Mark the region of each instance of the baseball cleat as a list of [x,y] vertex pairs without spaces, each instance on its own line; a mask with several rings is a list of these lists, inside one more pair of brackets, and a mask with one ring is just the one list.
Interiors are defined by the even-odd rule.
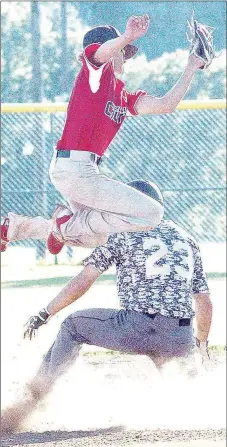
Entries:
[[50,253],[54,255],[55,255],[59,254],[63,247],[65,242],[63,237],[61,233],[60,226],[65,223],[71,218],[73,214],[72,213],[66,206],[62,205],[58,205],[56,208],[54,213],[52,217],[52,226],[51,231],[47,240],[47,247]]
[[8,235],[9,221],[8,217],[7,219],[6,217],[1,225],[1,252],[5,252],[7,248],[7,243],[8,245],[9,241],[7,237]]

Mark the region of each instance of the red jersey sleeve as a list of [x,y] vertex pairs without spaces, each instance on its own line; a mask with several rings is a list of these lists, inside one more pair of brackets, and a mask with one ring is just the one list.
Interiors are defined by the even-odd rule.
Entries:
[[[83,70],[84,75],[88,80],[89,86],[92,92],[95,93],[99,90],[101,82],[103,84],[103,76],[105,72],[110,79],[113,75],[112,61],[110,61],[99,66],[95,65],[92,61],[92,56],[101,45],[102,44],[94,44],[88,45],[85,49],[82,56]],[[106,76],[105,77],[107,80]]]
[[146,92],[142,90],[138,90],[137,92],[131,93],[127,92],[127,105],[129,113],[133,115],[138,115],[137,111],[135,110],[135,106],[138,100],[141,96],[147,95],[147,93]]

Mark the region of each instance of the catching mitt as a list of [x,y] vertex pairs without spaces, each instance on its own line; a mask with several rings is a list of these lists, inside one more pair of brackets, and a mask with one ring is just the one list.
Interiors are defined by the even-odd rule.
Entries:
[[208,68],[214,58],[217,57],[213,41],[213,35],[212,35],[214,28],[200,23],[194,19],[194,10],[192,16],[190,23],[188,20],[187,22],[189,30],[189,33],[186,33],[187,38],[191,45],[189,51],[190,55],[194,55],[200,59],[205,63],[200,69],[204,69]]

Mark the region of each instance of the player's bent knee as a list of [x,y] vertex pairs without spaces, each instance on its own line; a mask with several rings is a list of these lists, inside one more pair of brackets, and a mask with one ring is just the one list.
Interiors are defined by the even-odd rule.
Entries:
[[84,314],[83,311],[78,311],[73,314],[70,315],[62,322],[60,331],[61,333],[60,337],[61,337],[66,340],[68,340],[69,343],[73,341],[76,344],[82,345],[82,344],[87,342],[86,338],[81,334],[81,329],[85,323],[85,320],[80,318]]
[[95,238],[94,236],[95,247],[98,246],[100,246],[106,244],[106,243],[108,239],[108,235],[103,234],[99,234],[98,236],[97,234]]
[[104,234],[95,234],[95,233],[91,235],[93,236],[87,235],[82,235],[79,240],[80,241],[80,245],[86,248],[95,248],[98,246],[103,245],[107,242],[108,238],[108,235]]
[[87,246],[90,248],[97,248],[95,247],[100,246],[106,244],[106,243],[108,239],[108,235],[102,234],[93,234],[87,241]]
[[164,215],[164,208],[161,204],[157,203],[156,203],[154,208],[153,209],[150,213],[150,220],[151,224],[153,227],[154,228],[159,225]]

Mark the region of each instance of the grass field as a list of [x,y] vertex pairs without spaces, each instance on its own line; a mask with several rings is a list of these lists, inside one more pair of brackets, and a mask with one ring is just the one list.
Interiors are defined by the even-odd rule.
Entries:
[[[52,266],[50,267],[38,267],[35,269],[23,271],[19,268],[15,271],[6,268],[2,270],[2,309],[3,315],[7,315],[10,308],[15,310],[11,318],[16,320],[14,323],[18,330],[25,321],[28,318],[51,300],[71,278],[81,270],[81,267],[73,266]],[[62,321],[68,314],[80,309],[92,307],[118,307],[118,303],[115,283],[115,274],[111,272],[101,276],[89,291],[79,300],[56,316],[45,329],[48,333],[53,333],[55,327],[59,328],[59,321]],[[226,278],[225,274],[220,272],[215,274],[211,272],[208,276],[209,285],[213,304],[213,321],[210,336],[210,343],[213,345],[226,345]],[[3,318],[2,324],[3,344],[4,342],[4,335],[5,321]]]

